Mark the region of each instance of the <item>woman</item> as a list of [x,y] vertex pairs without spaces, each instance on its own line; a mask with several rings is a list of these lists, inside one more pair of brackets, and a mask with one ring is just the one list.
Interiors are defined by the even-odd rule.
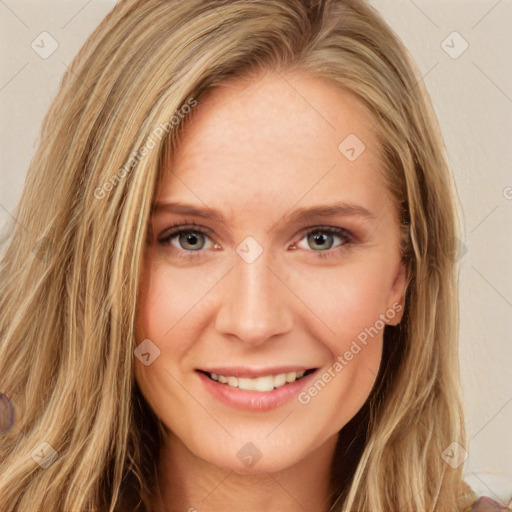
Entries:
[[250,510],[385,511],[466,510],[476,498],[462,479],[465,439],[457,360],[457,301],[454,246],[457,233],[452,185],[436,120],[422,82],[398,39],[375,11],[360,0],[120,1],[78,53],[48,114],[1,266],[0,365],[3,393],[13,402],[17,421],[0,444],[0,490],[4,511],[101,511]]

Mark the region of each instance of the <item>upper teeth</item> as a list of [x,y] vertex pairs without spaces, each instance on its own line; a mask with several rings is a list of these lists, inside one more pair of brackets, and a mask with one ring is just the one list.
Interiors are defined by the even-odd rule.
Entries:
[[292,382],[304,376],[305,371],[301,371],[297,372],[292,372],[275,375],[264,376],[256,378],[246,378],[230,376],[225,376],[212,373],[209,374],[212,379],[229,386],[249,391],[254,391],[267,392]]

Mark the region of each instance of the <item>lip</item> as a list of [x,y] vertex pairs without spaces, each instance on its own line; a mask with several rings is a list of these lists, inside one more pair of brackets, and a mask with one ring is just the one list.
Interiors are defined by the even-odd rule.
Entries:
[[199,368],[196,370],[209,373],[214,373],[218,375],[222,375],[227,377],[231,376],[245,378],[255,378],[267,376],[274,376],[282,373],[299,372],[313,369],[315,367],[296,365],[298,366],[288,365],[289,366],[284,366],[268,368],[242,367],[241,366],[235,367],[221,367]]
[[[250,391],[243,390],[226,385],[213,380],[202,372],[207,371],[210,373],[219,373],[226,376],[255,377],[269,375],[275,375],[281,373],[289,373],[285,370],[294,371],[302,371],[297,367],[284,367],[277,369],[272,369],[272,373],[268,373],[269,369],[252,372],[248,372],[248,368],[242,369],[237,373],[230,373],[236,370],[235,368],[220,368],[198,371],[197,373],[203,384],[207,392],[217,400],[233,408],[246,411],[257,412],[268,411],[282,406],[298,396],[303,388],[309,385],[316,377],[318,369],[316,369],[309,374],[296,381],[292,382],[268,392]],[[313,369],[309,367],[303,370]],[[228,373],[222,373],[228,370]]]

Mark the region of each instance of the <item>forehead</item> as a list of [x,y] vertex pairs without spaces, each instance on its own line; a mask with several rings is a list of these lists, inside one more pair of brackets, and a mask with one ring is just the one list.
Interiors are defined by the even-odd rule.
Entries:
[[379,173],[381,164],[380,150],[375,132],[372,128],[374,121],[360,99],[354,94],[336,87],[325,79],[298,73],[286,75],[270,72],[250,81],[230,80],[201,100],[181,135],[179,145],[166,166],[159,194],[160,198],[199,202],[222,209],[233,216],[265,204],[281,212],[300,200],[303,205],[330,199],[373,203],[377,197],[382,195],[384,183]]

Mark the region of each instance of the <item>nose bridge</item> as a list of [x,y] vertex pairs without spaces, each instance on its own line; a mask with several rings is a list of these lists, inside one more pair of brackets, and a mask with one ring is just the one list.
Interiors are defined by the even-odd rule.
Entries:
[[292,317],[284,284],[278,279],[270,269],[271,256],[264,251],[253,261],[237,255],[234,263],[235,267],[230,273],[222,295],[221,303],[216,322],[217,330],[225,334],[234,335],[246,343],[258,344],[277,334],[282,334],[289,331],[292,326]]

